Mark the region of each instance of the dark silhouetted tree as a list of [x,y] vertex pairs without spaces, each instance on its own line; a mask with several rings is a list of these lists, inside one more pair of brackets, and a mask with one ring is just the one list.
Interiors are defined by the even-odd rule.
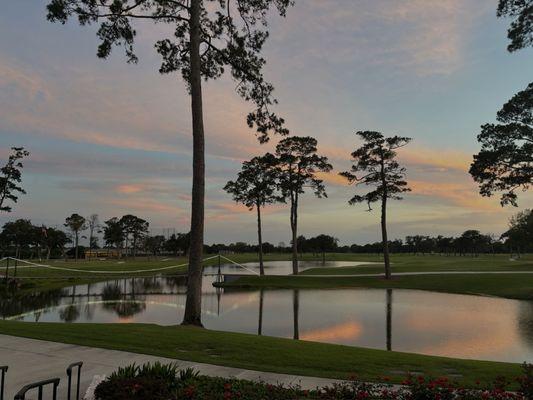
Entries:
[[26,194],[25,190],[21,186],[17,185],[21,182],[23,164],[22,164],[21,160],[29,155],[29,152],[22,147],[11,147],[12,151],[5,166],[2,167],[0,171],[0,211],[11,212],[13,207],[4,204],[8,201],[12,201],[13,203],[17,203],[18,199],[17,193]]
[[133,215],[129,214],[124,216],[120,219],[120,223],[123,228],[124,236],[126,243],[126,256],[128,253],[128,242],[131,237],[132,250],[132,254],[134,258],[136,255],[137,245],[139,244],[139,240],[143,237],[148,233],[149,223],[145,220]]
[[268,141],[269,132],[287,135],[283,119],[272,112],[271,107],[276,101],[272,96],[274,87],[263,79],[262,69],[266,61],[260,54],[268,35],[266,19],[272,8],[284,17],[288,7],[292,5],[293,0],[264,0],[244,1],[238,0],[216,1],[188,0],[52,0],[48,5],[48,20],[65,24],[69,17],[76,16],[81,25],[100,24],[97,34],[101,42],[98,48],[98,57],[107,58],[113,46],[124,46],[128,62],[137,62],[133,46],[136,33],[133,24],[141,20],[169,24],[174,36],[157,41],[156,48],[162,58],[160,73],[180,72],[187,85],[191,99],[193,146],[193,177],[191,209],[191,241],[189,261],[187,297],[183,323],[201,326],[201,293],[204,226],[205,161],[202,92],[202,79],[215,79],[221,76],[227,67],[238,84],[237,91],[244,99],[255,103],[255,110],[247,116],[248,125],[257,129],[260,142]]
[[[484,196],[490,196],[495,192],[503,192],[501,199],[502,206],[508,204],[517,205],[517,197],[516,190],[527,191],[533,182],[533,83],[530,83],[526,89],[520,92],[507,102],[498,113],[497,119],[501,124],[486,124],[481,127],[482,131],[477,137],[482,146],[481,151],[475,156],[469,172],[480,185],[480,194]],[[508,29],[508,37],[511,42],[508,46],[508,51],[513,52],[533,45],[533,2],[529,0],[499,0],[497,12],[498,17],[506,17],[515,18]]]
[[162,235],[157,235],[155,236],[147,236],[145,239],[145,246],[146,250],[155,256],[157,256],[161,251],[165,242],[165,237]]
[[405,168],[401,167],[396,159],[396,150],[404,146],[410,142],[410,138],[397,136],[385,137],[382,133],[373,131],[360,131],[355,134],[365,143],[351,154],[354,163],[350,171],[339,173],[352,184],[370,186],[376,188],[363,195],[354,195],[348,202],[352,205],[358,203],[366,202],[371,212],[371,203],[381,201],[381,227],[386,279],[390,279],[391,275],[388,238],[387,231],[387,203],[388,199],[401,200],[401,194],[410,191],[405,180]]
[[481,127],[482,131],[477,137],[482,146],[481,151],[475,155],[469,171],[475,181],[480,184],[480,194],[484,196],[491,196],[496,192],[503,192],[501,199],[502,206],[508,204],[517,206],[517,190],[527,191],[533,183],[533,82],[525,90],[520,92],[504,105],[497,115],[497,119],[501,124],[486,124]]
[[514,249],[520,258],[520,253],[533,250],[533,211],[528,209],[527,209],[518,213],[511,218],[509,222],[509,229],[501,237],[506,240],[506,244],[513,250]]
[[95,233],[101,232],[100,231],[100,224],[98,214],[92,214],[87,218],[87,222],[89,231],[89,249],[91,249],[97,247],[97,239],[95,235]]
[[103,231],[104,233],[104,242],[107,247],[114,247],[119,250],[122,249],[123,244],[125,237],[124,228],[120,221],[117,217],[113,217],[108,220],[104,221]]
[[75,252],[75,259],[77,262],[78,257],[79,233],[87,229],[86,219],[82,216],[74,212],[71,216],[66,218],[64,226],[68,228],[72,232],[74,236]]
[[192,233],[189,232],[185,233],[179,233],[177,236],[177,243],[178,249],[182,251],[182,253],[186,256],[189,252],[191,245],[191,234]]
[[508,46],[508,51],[512,52],[533,45],[533,2],[530,0],[500,0],[498,5],[497,14],[498,17],[505,17],[514,18],[508,30],[508,37],[511,43]]
[[46,249],[46,259],[49,259],[53,251],[56,250],[62,256],[64,256],[65,250],[65,245],[70,242],[70,240],[66,233],[58,229],[53,228],[49,227],[50,228],[46,228],[45,234],[43,236],[43,243]]
[[317,140],[311,137],[303,137],[291,136],[280,141],[276,147],[276,155],[278,159],[278,165],[277,169],[278,177],[278,182],[283,198],[290,201],[290,223],[292,234],[292,265],[294,274],[298,274],[298,254],[297,241],[298,213],[299,199],[300,195],[305,193],[305,188],[311,188],[317,197],[327,197],[323,181],[319,179],[317,173],[322,172],[331,172],[332,166],[328,161],[327,157],[317,155]]
[[338,246],[338,239],[334,237],[325,234],[321,234],[317,236],[309,239],[308,240],[308,246],[312,248],[316,251],[322,253],[322,262],[325,263],[325,256],[326,252],[332,252],[336,250]]
[[172,252],[176,257],[181,250],[183,255],[187,255],[189,250],[190,244],[190,233],[179,233],[177,234],[172,234],[169,238],[164,244],[165,251]]
[[268,153],[260,157],[255,157],[249,161],[243,162],[242,167],[235,181],[229,181],[223,189],[231,195],[236,202],[243,204],[251,210],[256,209],[257,217],[258,241],[258,247],[260,270],[260,275],[264,275],[263,252],[261,215],[261,208],[267,205],[281,200],[280,196],[277,192],[277,174],[275,168],[277,160],[272,154]]
[[15,258],[22,258],[21,253],[22,249],[29,249],[29,247],[35,243],[35,229],[30,220],[22,219],[17,219],[16,221],[4,223],[2,233],[3,239],[9,244],[15,246]]

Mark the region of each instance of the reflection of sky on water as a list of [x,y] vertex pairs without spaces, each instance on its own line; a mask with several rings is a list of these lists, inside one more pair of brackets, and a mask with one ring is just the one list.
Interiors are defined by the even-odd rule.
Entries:
[[[370,265],[381,266],[381,263],[371,262],[343,261],[299,261],[299,272],[310,268],[331,267],[347,267],[363,265]],[[253,270],[259,272],[259,263],[255,262],[249,262],[251,263],[239,264],[221,264],[221,272],[231,274],[253,274]],[[264,266],[266,275],[285,275],[292,274],[292,266],[291,262],[285,261],[267,261]],[[204,267],[204,272],[207,274],[217,273],[218,269],[217,265]],[[252,271],[246,270],[239,266],[243,265],[247,268],[251,269]]]
[[[203,290],[203,321],[206,328],[256,334],[260,330],[263,335],[293,338],[296,332],[299,339],[386,349],[388,334],[392,350],[456,357],[518,362],[533,361],[533,303],[505,299],[404,290],[394,290],[372,289],[238,291],[220,291],[211,286],[212,277],[205,279]],[[185,303],[185,282],[183,278],[142,278],[119,280],[89,285],[82,285],[14,301],[4,300],[0,309],[1,317],[21,320],[49,322],[150,323],[173,325],[181,322]]]

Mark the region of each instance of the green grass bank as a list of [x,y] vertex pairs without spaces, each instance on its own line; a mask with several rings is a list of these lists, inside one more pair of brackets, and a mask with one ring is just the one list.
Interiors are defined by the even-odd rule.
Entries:
[[355,375],[361,380],[379,382],[388,376],[392,382],[400,383],[408,372],[436,377],[447,376],[466,386],[475,387],[478,380],[482,386],[488,386],[497,377],[503,375],[512,380],[522,372],[519,364],[456,359],[320,343],[236,333],[213,331],[199,328],[179,326],[164,327],[156,325],[134,324],[83,324],[29,323],[0,321],[1,334],[118,350],[213,364],[271,372],[342,379]]

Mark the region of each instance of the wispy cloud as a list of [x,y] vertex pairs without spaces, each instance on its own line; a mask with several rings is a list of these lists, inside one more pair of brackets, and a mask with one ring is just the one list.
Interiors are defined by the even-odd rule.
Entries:
[[393,65],[404,73],[409,72],[424,76],[453,73],[463,65],[466,46],[464,40],[479,18],[494,7],[490,2],[466,2],[459,0],[408,0],[382,3],[369,0],[354,2],[350,0],[332,3],[315,0],[299,4],[289,14],[289,20],[305,20],[306,24],[295,34],[289,27],[281,26],[286,41],[290,34],[295,47],[304,50],[298,53],[298,57],[301,62],[316,61],[351,64],[364,62],[363,66],[388,66]]

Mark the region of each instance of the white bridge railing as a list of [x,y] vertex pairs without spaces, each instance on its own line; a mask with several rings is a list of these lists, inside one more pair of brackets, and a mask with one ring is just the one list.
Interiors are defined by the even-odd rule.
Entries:
[[[5,257],[0,260],[0,262],[5,262],[5,278],[9,278],[10,260],[12,263],[11,268],[14,268],[14,276],[16,276],[18,269],[39,268],[69,272],[73,272],[93,274],[105,274],[109,275],[118,274],[129,274],[129,275],[141,273],[156,273],[170,270],[186,266],[190,263],[186,263],[156,268],[148,269],[116,270],[100,270],[62,267],[44,264],[40,264],[12,257]],[[204,262],[218,258],[218,275],[221,275],[221,258],[239,267],[256,275],[260,273],[249,268],[222,255],[215,255],[201,260]]]

